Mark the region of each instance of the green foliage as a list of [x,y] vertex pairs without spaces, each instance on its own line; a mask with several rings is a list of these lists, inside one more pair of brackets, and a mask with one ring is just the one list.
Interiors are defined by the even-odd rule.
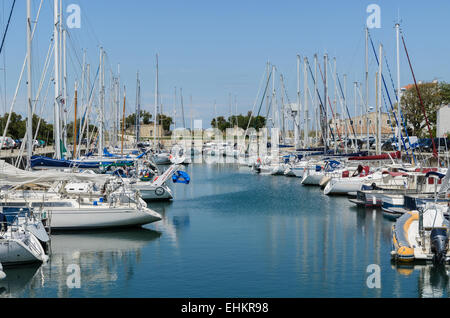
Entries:
[[170,131],[170,127],[173,123],[173,122],[172,118],[163,114],[158,114],[157,117],[157,122],[158,124],[163,126],[164,133],[166,134]]
[[248,126],[254,128],[259,131],[261,128],[265,127],[266,123],[266,118],[262,116],[252,117],[250,121],[251,112],[247,112],[249,113],[245,116],[241,115],[229,117],[227,121],[223,116],[215,117],[211,122],[211,126],[215,128],[217,127],[219,130],[224,131],[228,128],[232,128],[236,125],[241,128],[245,130],[250,122],[250,126]]
[[[439,83],[428,83],[418,84],[418,86],[423,103],[432,131],[435,129],[437,118],[437,111],[441,105],[450,103],[450,84],[443,82]],[[426,123],[421,105],[415,86],[412,86],[403,93],[401,102],[402,106],[402,111],[405,117],[407,124],[411,126],[413,135],[421,137],[429,137]]]
[[[6,135],[14,139],[20,139],[24,138],[26,131],[26,118],[22,118],[22,116],[12,111],[8,130]],[[39,131],[36,139],[45,141],[48,143],[52,143],[53,139],[53,125],[48,123],[42,118],[39,127]],[[0,135],[2,135],[8,119],[9,113],[5,113],[0,119]],[[39,121],[39,116],[33,114],[32,123],[33,133],[33,137],[34,137]]]
[[[149,112],[142,110],[141,109],[140,114],[141,124],[146,124],[144,125],[150,124],[152,118],[152,114],[149,113]],[[132,113],[127,117],[125,118],[126,128],[127,129],[134,127],[136,124],[136,113]]]

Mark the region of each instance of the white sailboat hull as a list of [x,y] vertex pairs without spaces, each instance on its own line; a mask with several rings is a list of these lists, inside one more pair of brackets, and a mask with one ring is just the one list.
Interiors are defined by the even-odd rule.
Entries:
[[324,189],[324,194],[328,195],[331,194],[346,194],[350,192],[356,192],[360,190],[361,190],[363,183],[364,185],[364,180],[345,180],[333,179],[328,182],[328,183]]
[[131,208],[97,209],[82,208],[78,209],[67,209],[57,208],[48,210],[51,228],[55,230],[96,229],[140,226],[146,224],[158,221],[162,219],[160,214],[147,208],[137,209],[129,207]]
[[306,173],[304,174],[303,175],[302,181],[301,183],[305,185],[316,185],[318,186],[324,175],[323,173]]
[[48,258],[45,254],[41,244],[35,236],[31,234],[25,234],[20,236],[20,238],[0,238],[0,262],[4,265],[13,265],[30,263],[39,262],[45,262]]

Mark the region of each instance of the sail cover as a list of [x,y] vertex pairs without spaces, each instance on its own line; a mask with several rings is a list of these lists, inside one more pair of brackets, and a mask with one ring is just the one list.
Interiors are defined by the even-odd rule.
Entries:
[[78,181],[91,181],[97,183],[105,182],[110,177],[107,175],[98,174],[88,171],[79,173],[65,172],[53,170],[33,171],[25,171],[5,162],[4,160],[0,160],[0,184],[5,185],[17,185],[30,183],[39,184],[50,184],[57,181],[77,180]]

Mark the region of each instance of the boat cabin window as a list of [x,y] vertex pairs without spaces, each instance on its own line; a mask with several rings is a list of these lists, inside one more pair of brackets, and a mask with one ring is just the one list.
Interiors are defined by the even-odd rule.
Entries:
[[71,202],[33,202],[32,205],[32,207],[72,207],[72,206]]

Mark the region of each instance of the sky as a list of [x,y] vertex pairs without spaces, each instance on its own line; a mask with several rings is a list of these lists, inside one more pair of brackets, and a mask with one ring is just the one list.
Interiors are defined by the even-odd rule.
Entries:
[[[295,102],[297,97],[297,54],[312,61],[316,52],[323,67],[323,56],[326,52],[330,59],[336,58],[339,77],[343,82],[343,74],[347,74],[347,88],[350,114],[355,112],[353,100],[353,82],[360,82],[364,94],[365,47],[364,30],[369,14],[365,11],[370,4],[380,5],[381,27],[369,30],[376,46],[383,44],[393,80],[396,82],[396,46],[394,25],[399,18],[417,80],[430,81],[436,79],[450,82],[448,57],[450,49],[448,17],[450,13],[450,1],[438,0],[431,2],[394,0],[378,1],[347,0],[285,1],[247,0],[211,1],[85,0],[63,0],[63,8],[75,3],[81,7],[81,29],[69,29],[68,54],[68,79],[69,101],[73,96],[75,81],[80,81],[83,50],[87,52],[87,63],[91,63],[91,77],[94,78],[99,62],[99,46],[107,51],[107,70],[117,73],[119,63],[121,83],[127,90],[127,115],[135,110],[136,72],[140,72],[143,109],[154,113],[155,76],[155,55],[159,55],[159,90],[164,113],[174,115],[174,91],[177,87],[176,122],[179,127],[181,123],[180,88],[182,88],[187,127],[192,119],[202,119],[204,128],[208,128],[214,115],[230,115],[229,101],[230,93],[235,113],[235,99],[238,113],[246,113],[253,108],[268,61],[276,67],[276,94],[281,98],[279,75],[283,75],[289,102]],[[26,52],[26,1],[19,0],[16,4],[0,61],[0,113],[9,110]],[[33,91],[36,96],[45,59],[52,36],[53,18],[53,0],[44,0],[33,44]],[[411,73],[402,47],[400,61],[402,86],[412,83]],[[374,98],[376,64],[372,51],[369,51],[370,105]],[[0,7],[0,27],[2,36],[13,0],[2,0]],[[26,85],[23,79],[14,110],[25,115]],[[53,87],[49,86],[48,99],[41,114],[52,123],[52,109]],[[32,15],[36,16],[41,0],[32,0]],[[334,84],[330,74],[329,89],[333,100]],[[384,74],[391,89],[389,73],[384,69]],[[301,78],[301,93],[303,96],[303,72]],[[312,89],[311,77],[308,83]],[[43,105],[44,94],[40,98]],[[356,112],[361,111],[358,104]]]

